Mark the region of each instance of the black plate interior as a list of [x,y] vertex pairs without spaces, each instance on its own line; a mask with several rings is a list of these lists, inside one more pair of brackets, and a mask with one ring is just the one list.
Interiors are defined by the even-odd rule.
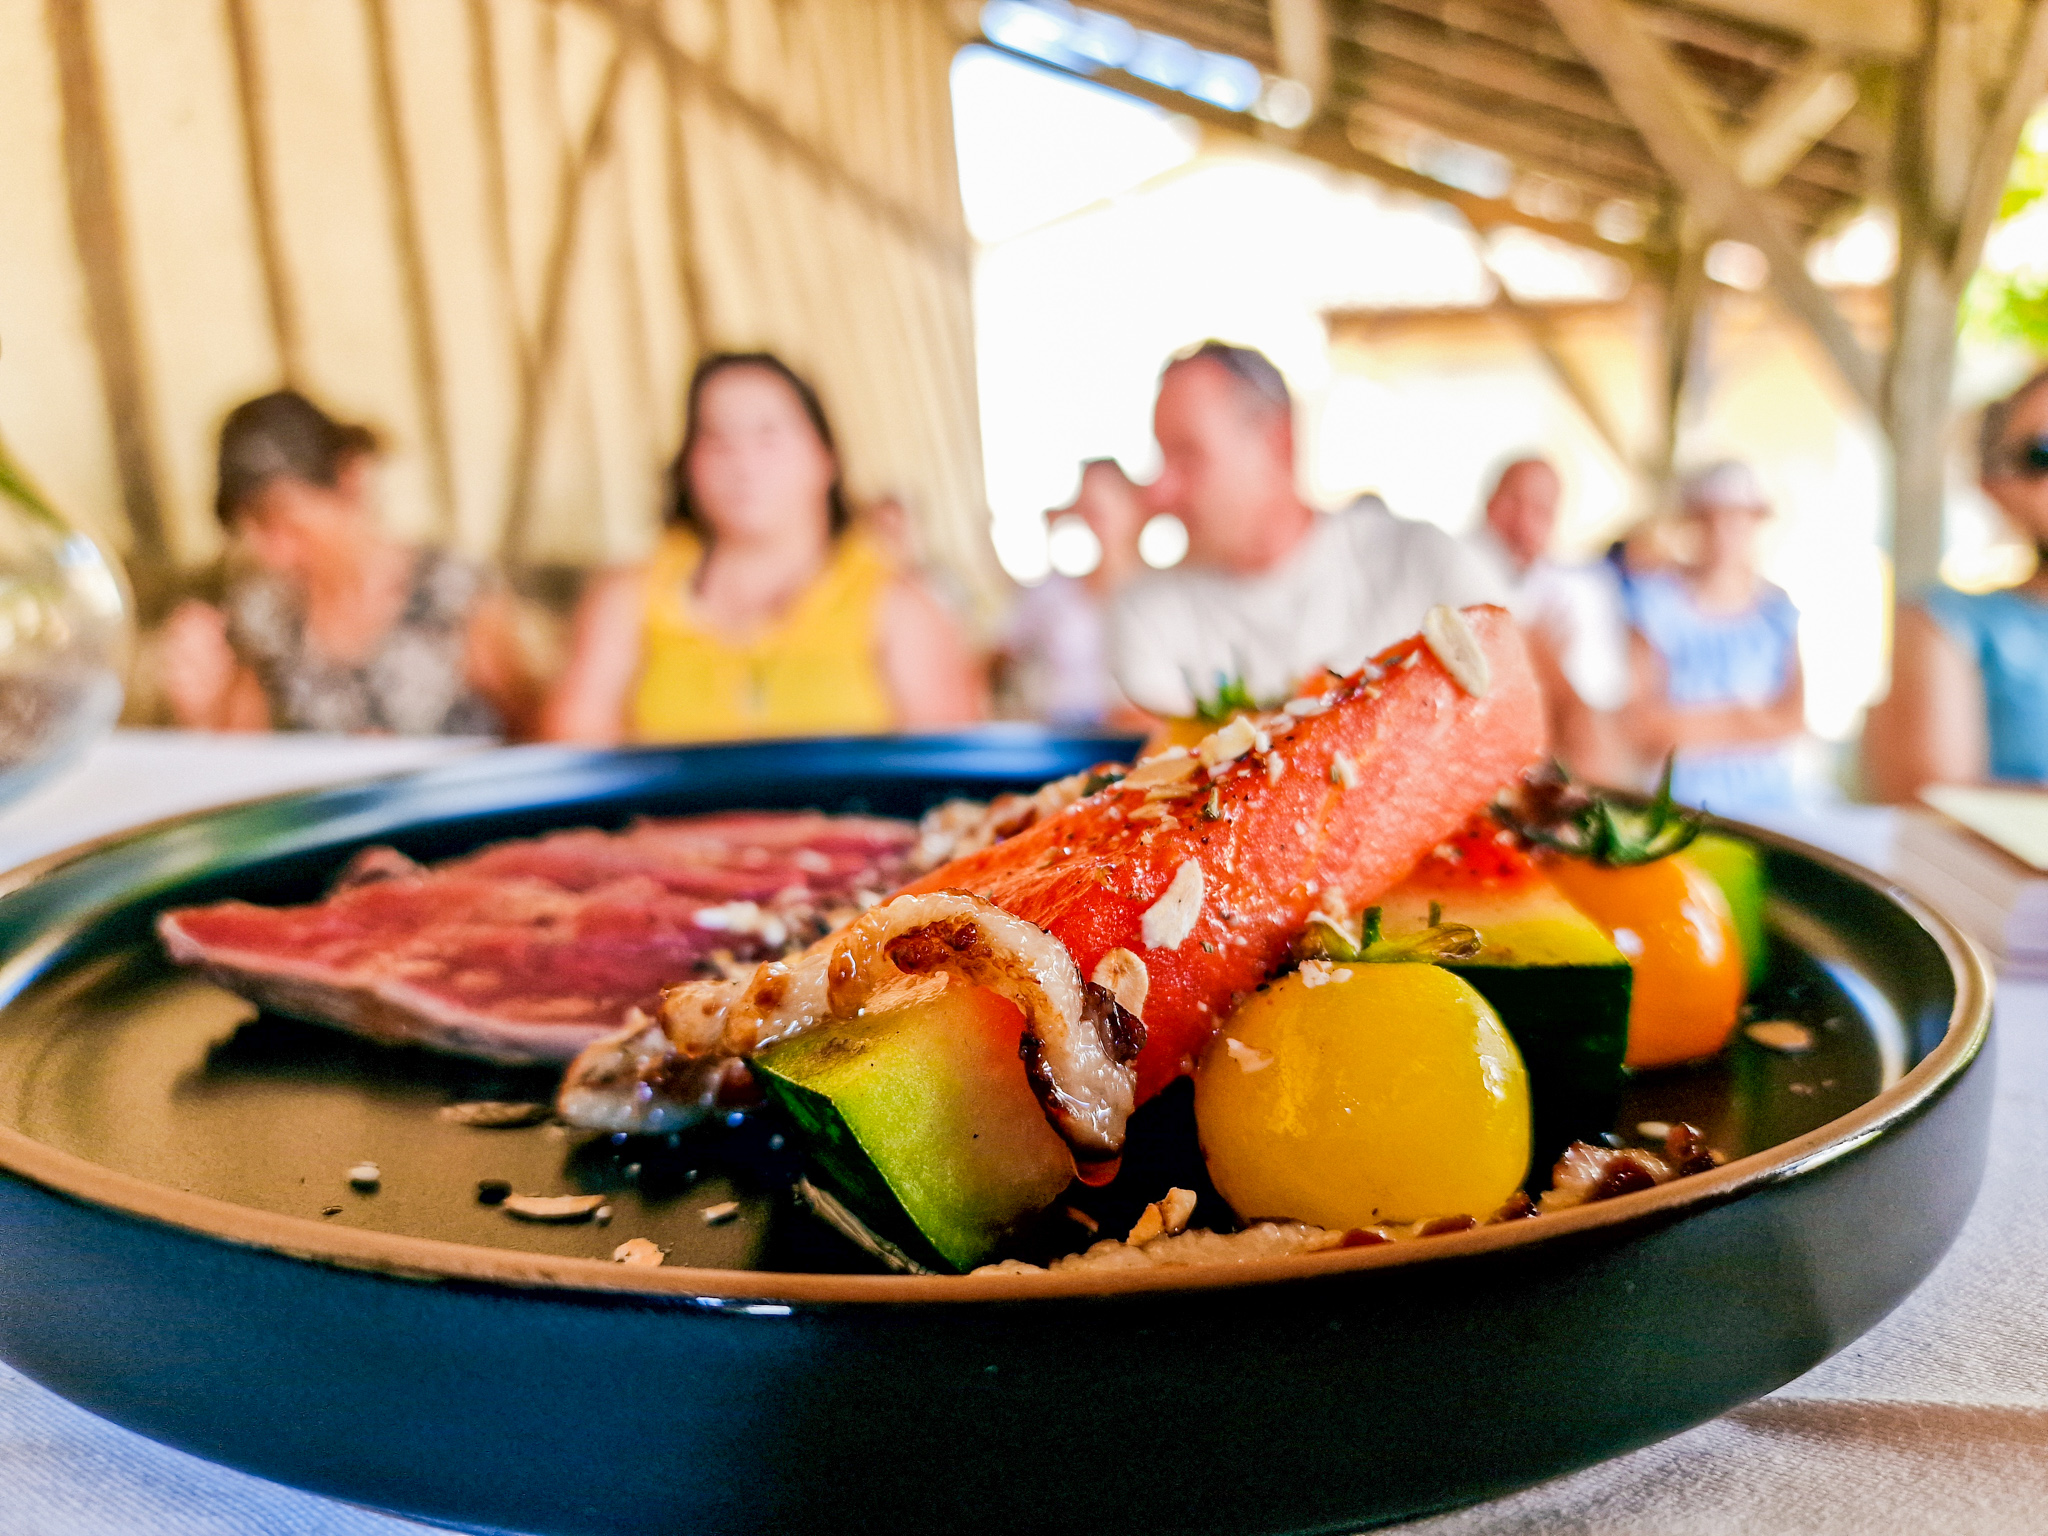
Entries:
[[[150,834],[59,874],[55,886],[114,864],[116,877],[152,870],[163,878],[73,924],[52,953],[15,960],[16,994],[0,1013],[0,1120],[36,1139],[128,1174],[258,1209],[401,1234],[568,1256],[604,1258],[626,1237],[651,1237],[679,1264],[712,1268],[869,1270],[873,1262],[806,1212],[791,1189],[801,1165],[771,1113],[741,1117],[675,1138],[598,1137],[550,1124],[486,1131],[441,1120],[438,1108],[465,1099],[547,1100],[557,1079],[552,1068],[511,1069],[383,1046],[267,1013],[166,963],[147,926],[158,908],[230,894],[269,902],[310,898],[364,842],[390,841],[417,858],[447,857],[495,839],[568,824],[620,825],[634,815],[751,806],[914,814],[942,795],[940,782],[839,782],[828,742],[783,749],[772,772],[748,772],[746,748],[674,782],[657,754],[625,755],[629,771],[589,784],[593,758],[506,753],[485,764],[362,789],[289,797]],[[1748,1016],[1809,1023],[1818,1043],[1808,1055],[1784,1056],[1742,1037],[1715,1062],[1636,1078],[1613,1130],[1632,1141],[1641,1122],[1689,1120],[1733,1158],[1792,1139],[1869,1100],[1927,1047],[1799,906],[1798,862],[1776,859],[1772,971],[1752,996]],[[1124,1179],[1070,1201],[1114,1236],[1172,1181],[1203,1187],[1186,1091],[1171,1093],[1137,1117]],[[538,1226],[477,1201],[485,1179],[531,1194],[604,1193],[611,1204],[606,1223]],[[1052,775],[1126,750],[1129,743],[1049,737],[1023,771]],[[536,774],[559,798],[494,810],[478,776],[520,779],[530,795]],[[1086,1242],[1080,1224],[1055,1221],[1041,1237],[1047,1250]],[[370,1160],[383,1176],[374,1192],[351,1187],[347,1171]],[[983,792],[1024,783],[1013,750]],[[453,778],[462,814],[433,814]]]

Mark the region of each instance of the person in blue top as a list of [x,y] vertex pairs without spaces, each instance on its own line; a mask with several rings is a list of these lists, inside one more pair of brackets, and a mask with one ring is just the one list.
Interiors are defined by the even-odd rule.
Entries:
[[1863,747],[1865,788],[1873,798],[1903,803],[1929,783],[1998,781],[2048,784],[2048,369],[1984,411],[1979,438],[1980,486],[2022,535],[2045,553],[2033,576],[2017,587],[1973,595],[1938,585],[1901,602],[1896,613],[1891,692],[1870,714]]
[[1697,539],[1697,556],[1685,566],[1642,574],[1630,583],[1632,695],[1626,721],[1637,748],[1654,762],[1676,753],[1672,790],[1679,801],[1727,814],[1782,808],[1794,803],[1793,748],[1804,728],[1804,689],[1797,645],[1798,613],[1787,594],[1758,574],[1758,540],[1770,510],[1753,472],[1731,459],[1689,475],[1682,485],[1681,508]]

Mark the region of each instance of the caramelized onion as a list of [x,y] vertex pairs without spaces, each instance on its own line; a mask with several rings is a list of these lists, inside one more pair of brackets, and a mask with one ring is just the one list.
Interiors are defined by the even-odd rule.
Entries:
[[942,974],[995,991],[1015,1003],[1026,1019],[1020,1049],[1025,1071],[1052,1124],[1073,1148],[1084,1178],[1099,1179],[1112,1175],[1136,1092],[1134,1060],[1144,1040],[1142,1023],[1101,986],[1084,982],[1068,949],[1041,928],[963,891],[901,896],[872,908],[847,928],[787,960],[769,961],[740,977],[696,980],[665,991],[658,1025],[641,1019],[586,1049],[570,1067],[557,1104],[571,1124],[606,1130],[665,1131],[692,1122],[715,1102],[726,1078],[714,1068],[809,1031],[835,1017],[851,1018],[883,987],[908,976]]

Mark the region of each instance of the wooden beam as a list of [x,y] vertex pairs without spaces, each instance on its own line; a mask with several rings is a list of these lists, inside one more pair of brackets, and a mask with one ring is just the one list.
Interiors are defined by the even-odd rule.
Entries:
[[1330,29],[1323,0],[1268,0],[1275,55],[1282,74],[1308,88],[1314,112],[1319,112],[1327,101],[1330,82]]
[[1091,7],[1120,17],[1137,27],[1184,40],[1195,47],[1235,54],[1270,72],[1285,72],[1274,45],[1275,35],[1268,19],[1258,14],[1259,8],[1239,7],[1245,13],[1237,25],[1222,16],[1220,7],[1188,5],[1185,0],[1091,0]]
[[1257,143],[1279,146],[1332,167],[1451,206],[1482,230],[1512,225],[1612,257],[1638,272],[1654,269],[1661,256],[1655,247],[1604,240],[1588,224],[1551,220],[1523,212],[1507,199],[1488,198],[1450,185],[1353,144],[1344,127],[1326,115],[1290,135],[1251,118],[1115,69],[1083,74],[983,38],[982,45],[1025,65],[1118,91],[1191,118],[1210,128]]
[[1893,451],[1891,548],[1899,590],[1908,591],[1938,581],[1944,538],[1946,435],[1950,418],[1957,309],[1965,286],[1977,265],[2026,119],[2048,86],[2048,0],[2033,0],[2021,10],[2008,68],[1987,81],[1967,13],[1947,4],[1937,8],[1926,52],[1902,85],[1897,144],[1899,255],[1893,286],[1893,339],[1885,376],[1884,421]]
[[[1393,15],[1368,18],[1339,36],[1348,56],[1340,60],[1339,81],[1352,94],[1380,100],[1395,111],[1444,123],[1446,131],[1555,170],[1565,179],[1583,179],[1587,170],[1598,169],[1662,185],[1662,172],[1643,149],[1634,126],[1581,59],[1568,67],[1482,39],[1451,40],[1422,23]],[[1797,166],[1793,182],[1784,189],[1800,198],[1802,218],[1810,222],[1844,197],[1860,197],[1866,181],[1853,154],[1836,149],[1810,156],[1819,139],[1856,102],[1854,81],[1845,71],[1827,70],[1815,80],[1800,80],[1798,97],[1780,106],[1767,99],[1769,133],[1758,139],[1754,128],[1748,130],[1769,185]],[[1831,109],[1833,114],[1812,137],[1797,137]]]
[[1980,262],[1984,241],[1994,220],[2025,123],[2048,91],[2048,2],[2036,0],[2025,17],[2013,64],[1982,134],[1959,209],[1948,259],[1950,285],[1959,294]]
[[1742,183],[1731,154],[1692,82],[1621,0],[1545,0],[1568,37],[1606,81],[1617,102],[1636,124],[1651,150],[1684,193],[1691,211],[1708,226],[1726,229],[1759,249],[1769,262],[1772,291],[1814,335],[1856,397],[1876,414],[1882,407],[1879,367],[1823,290],[1806,271],[1803,251],[1783,220],[1760,193]]
[[1491,308],[1520,330],[1574,405],[1613,455],[1619,466],[1631,474],[1637,468],[1636,458],[1596,388],[1564,352],[1550,317],[1540,310],[1519,301],[1496,272],[1496,295]]
[[[1434,20],[1448,28],[1493,39],[1521,51],[1575,65],[1583,60],[1542,11],[1507,10],[1463,0],[1367,0],[1373,7],[1398,10]],[[1777,74],[1807,45],[1787,37],[1761,33],[1746,24],[1695,11],[1658,8],[1644,12],[1644,23],[1655,35]]]
[[1630,126],[1593,73],[1580,62],[1546,61],[1543,57],[1480,36],[1461,38],[1397,13],[1369,14],[1339,32],[1339,37],[1371,55],[1379,55],[1430,70],[1447,81],[1473,85],[1607,126]]
[[1923,44],[1922,7],[1907,0],[1712,0],[1711,10],[1849,54],[1901,58],[1914,54]]
[[1752,111],[1750,123],[1735,151],[1735,169],[1743,184],[1754,189],[1773,187],[1819,143],[1855,107],[1858,97],[1855,80],[1834,55],[1818,51],[1803,68],[1780,79]]
[[471,54],[473,98],[477,115],[477,133],[483,170],[483,191],[492,262],[500,286],[508,335],[511,339],[523,389],[533,369],[532,341],[520,305],[511,231],[509,179],[506,163],[503,111],[498,88],[495,33],[491,0],[465,0]]
[[362,0],[370,47],[373,100],[391,218],[391,237],[398,258],[415,389],[419,398],[424,445],[438,507],[438,521],[443,535],[454,532],[457,513],[451,442],[447,422],[444,378],[418,205],[418,194],[399,96],[396,53],[388,0]]
[[1355,82],[1361,110],[1375,111],[1503,155],[1516,165],[1578,186],[1596,198],[1620,197],[1653,202],[1661,199],[1670,185],[1662,168],[1642,155],[1632,139],[1624,153],[1531,122],[1525,117],[1458,100],[1425,84],[1396,80],[1385,74]]
[[685,83],[824,185],[842,192],[911,243],[922,247],[954,268],[965,269],[972,246],[965,233],[945,226],[861,176],[828,148],[795,131],[771,109],[734,87],[721,70],[696,58],[670,38],[654,8],[626,0],[576,0],[584,7],[610,17],[627,39],[656,50]]
[[534,365],[522,381],[513,446],[513,461],[506,518],[500,534],[501,552],[515,565],[523,561],[530,532],[544,407],[553,390],[561,353],[577,244],[587,189],[594,171],[608,155],[613,141],[613,111],[631,47],[625,36],[619,36],[581,140],[562,155],[556,192],[555,221],[544,271],[540,314],[535,328]]
[[83,281],[87,322],[98,368],[129,533],[128,568],[144,618],[156,618],[171,584],[170,556],[159,488],[155,406],[147,385],[142,340],[131,282],[119,168],[106,115],[104,85],[95,45],[96,26],[91,0],[45,0],[45,21],[56,63],[62,151],[71,228]]
[[265,80],[257,58],[250,0],[225,0],[225,15],[234,74],[244,170],[259,263],[281,381],[288,387],[300,387],[305,381],[302,332],[285,261],[280,223],[275,203],[274,180],[266,118]]
[[1658,440],[1647,472],[1652,485],[1652,506],[1658,506],[1675,473],[1685,402],[1694,378],[1701,334],[1706,322],[1711,286],[1704,270],[1705,241],[1697,230],[1687,229],[1681,216],[1680,248],[1663,291],[1661,390],[1659,400]]

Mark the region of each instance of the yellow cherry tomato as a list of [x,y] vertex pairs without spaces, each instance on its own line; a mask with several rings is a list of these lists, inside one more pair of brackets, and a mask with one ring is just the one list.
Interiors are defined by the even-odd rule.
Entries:
[[1515,1045],[1488,1002],[1468,982],[1431,964],[1389,963],[1338,966],[1317,986],[1297,972],[1252,996],[1233,1013],[1205,1052],[1194,1081],[1198,1132],[1210,1175],[1225,1200],[1242,1219],[1291,1218],[1338,1230],[1464,1213],[1483,1218],[1501,1205],[1524,1180],[1531,1151],[1531,1110],[1526,1070]]
[[1725,896],[1711,878],[1681,854],[1640,865],[1610,868],[1575,858],[1558,858],[1544,866],[1566,897],[1608,932],[1634,969],[1626,1061],[1634,1068],[1667,1066],[1713,1055],[1724,1046],[1735,1026],[1745,990],[1745,965],[1734,920]]

